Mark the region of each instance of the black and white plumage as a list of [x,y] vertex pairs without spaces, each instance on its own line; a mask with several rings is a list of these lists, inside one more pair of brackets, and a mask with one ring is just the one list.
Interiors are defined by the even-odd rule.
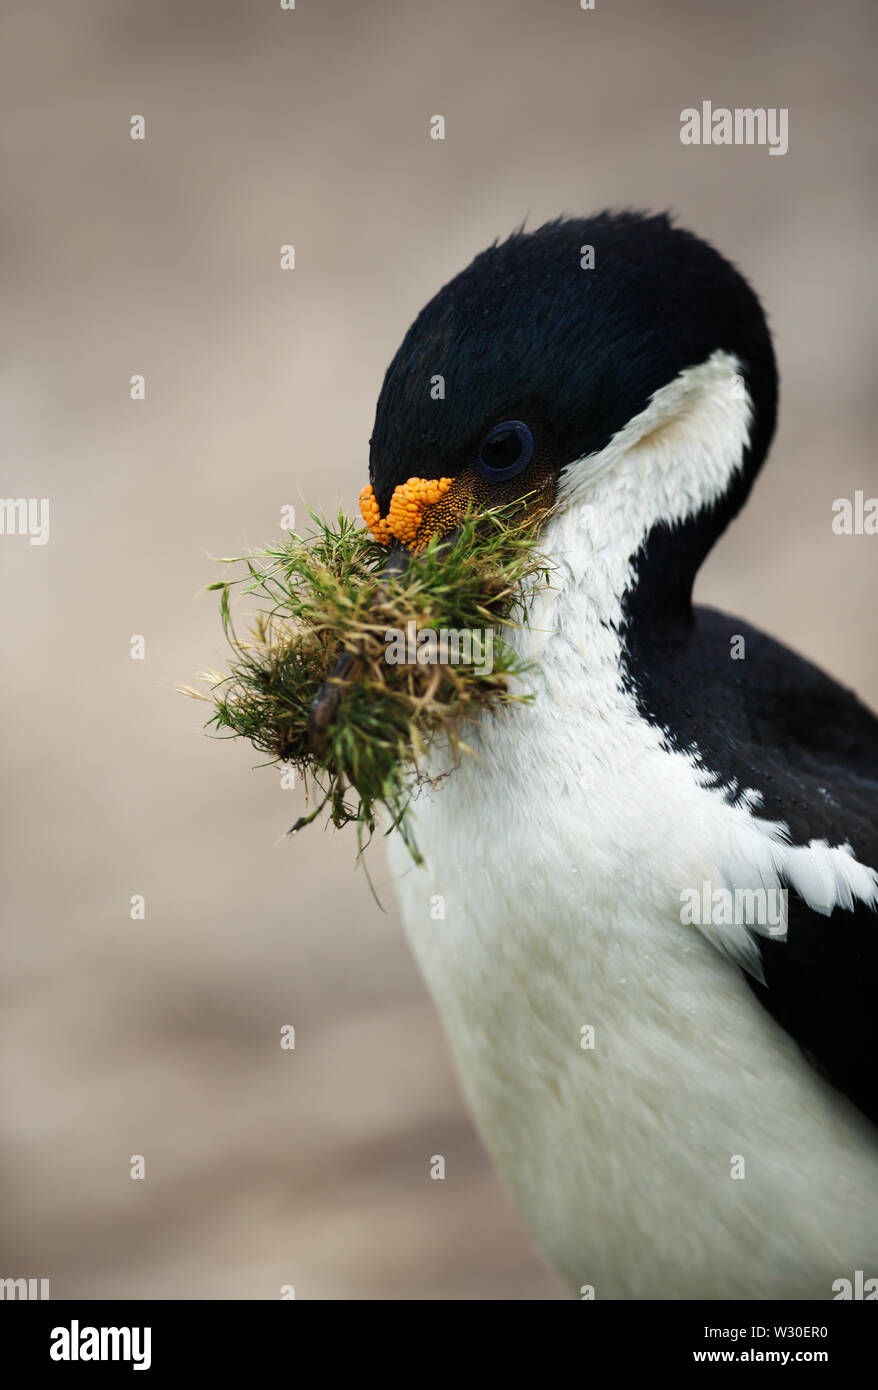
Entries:
[[[709,246],[660,217],[603,214],[587,221],[562,220],[488,249],[435,297],[413,324],[386,375],[373,432],[370,479],[382,512],[407,478],[453,478],[464,499],[522,497],[549,474],[557,506],[538,539],[554,568],[514,643],[538,667],[534,701],[483,720],[471,737],[480,753],[414,799],[411,814],[425,866],[416,869],[399,843],[392,850],[408,934],[443,1018],[471,1109],[487,1146],[544,1254],[574,1291],[590,1285],[599,1297],[832,1297],[832,1282],[859,1269],[878,1274],[878,1097],[870,1051],[878,946],[878,720],[854,696],[811,665],[741,620],[691,605],[696,569],[746,499],[774,433],[778,379],[763,310],[743,277]],[[727,893],[786,892],[783,922],[684,919],[681,902],[705,886]],[[501,481],[493,487],[482,441],[503,422],[512,422]],[[531,461],[511,478],[523,438]],[[595,269],[581,268],[582,246],[595,247]],[[445,379],[444,401],[429,391],[437,373]],[[435,749],[434,772],[454,761]]]

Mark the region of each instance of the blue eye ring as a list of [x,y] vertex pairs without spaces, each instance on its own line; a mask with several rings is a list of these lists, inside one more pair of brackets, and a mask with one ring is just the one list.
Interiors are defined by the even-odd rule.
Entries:
[[[495,425],[483,439],[478,451],[476,463],[476,470],[481,477],[492,482],[502,482],[516,477],[524,471],[531,461],[534,453],[534,437],[528,425],[518,420],[506,420]],[[500,439],[509,435],[516,436],[520,446],[519,455],[506,465],[492,467],[490,460],[492,446],[499,459],[503,456],[498,449]],[[488,458],[484,456],[488,449]]]

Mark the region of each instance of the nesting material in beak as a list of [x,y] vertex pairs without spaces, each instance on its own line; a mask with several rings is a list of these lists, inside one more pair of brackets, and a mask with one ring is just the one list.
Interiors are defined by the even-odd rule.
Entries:
[[[537,549],[534,522],[518,508],[465,516],[458,529],[425,543],[415,558],[396,537],[384,546],[341,514],[335,523],[319,520],[310,536],[290,535],[280,546],[225,562],[237,568],[234,576],[211,587],[220,589],[223,620],[233,653],[228,674],[209,674],[210,728],[246,740],[272,760],[288,762],[323,793],[318,806],[294,828],[316,817],[325,805],[337,827],[351,821],[371,833],[379,804],[387,807],[395,824],[402,819],[414,776],[427,777],[422,758],[431,740],[440,736],[465,753],[465,726],[503,704],[529,698],[518,682],[529,670],[502,636],[525,609],[547,566]],[[232,625],[230,597],[238,584],[261,605],[247,637],[238,637]]]

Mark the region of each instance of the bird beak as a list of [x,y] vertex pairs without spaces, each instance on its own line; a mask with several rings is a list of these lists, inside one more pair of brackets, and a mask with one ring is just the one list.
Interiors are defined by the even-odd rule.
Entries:
[[381,582],[383,587],[402,577],[408,569],[412,559],[412,553],[401,541],[393,540],[390,545],[387,560],[381,572]]
[[[387,560],[381,572],[381,580],[379,590],[379,598],[385,593],[391,583],[403,580],[418,563],[420,551],[409,547],[398,541],[393,541],[390,546]],[[440,555],[455,542],[461,531],[461,527],[456,526],[449,531],[443,532],[436,551]]]

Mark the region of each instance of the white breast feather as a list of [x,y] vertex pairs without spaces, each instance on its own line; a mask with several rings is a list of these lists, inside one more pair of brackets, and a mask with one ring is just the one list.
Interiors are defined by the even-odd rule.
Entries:
[[[878,1253],[877,1158],[873,1129],[805,1064],[795,1044],[761,1008],[728,957],[759,975],[758,945],[747,926],[685,926],[680,915],[681,893],[707,881],[730,889],[790,886],[820,913],[878,901],[878,873],[854,859],[849,846],[791,846],[785,826],[756,819],[757,791],[715,788],[692,758],[668,748],[621,685],[619,630],[632,557],[657,518],[678,522],[724,491],[746,445],[751,413],[735,360],[720,352],[667,387],[600,455],[578,461],[562,479],[561,506],[540,541],[555,566],[550,590],[537,593],[528,625],[514,637],[521,654],[539,665],[535,701],[484,720],[470,737],[477,753],[414,801],[411,822],[426,865],[416,869],[397,835],[390,846],[408,934],[444,1021],[470,1105],[487,1147],[546,1256],[574,1291],[593,1285],[597,1297],[831,1297],[831,1281],[872,1262]],[[595,1028],[594,1048],[582,1048],[582,1028]],[[433,772],[449,766],[448,753],[435,752]],[[746,1163],[743,1180],[730,1176],[736,1156]]]

